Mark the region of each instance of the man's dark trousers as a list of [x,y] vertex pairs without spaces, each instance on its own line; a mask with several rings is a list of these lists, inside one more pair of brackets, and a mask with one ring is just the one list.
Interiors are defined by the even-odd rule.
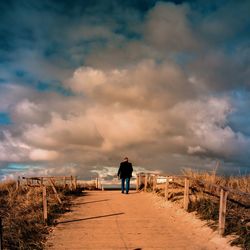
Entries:
[[121,178],[121,183],[122,193],[124,193],[125,187],[125,180],[126,182],[126,194],[128,194],[130,187],[130,178],[126,177],[128,178]]

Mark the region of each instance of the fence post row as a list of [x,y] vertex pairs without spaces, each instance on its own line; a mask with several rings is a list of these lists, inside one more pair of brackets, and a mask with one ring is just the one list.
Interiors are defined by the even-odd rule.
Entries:
[[[219,216],[218,234],[222,236],[224,234],[225,230],[226,211],[227,199],[229,192],[237,193],[238,194],[242,195],[246,195],[250,197],[249,193],[244,192],[235,190],[231,189],[233,188],[224,187],[217,185],[210,184],[208,183],[210,187],[216,188],[216,192],[219,188],[220,192]],[[194,178],[190,177],[184,176],[178,176],[183,178],[185,178],[184,195],[183,206],[185,210],[188,210],[188,206],[190,201],[189,196],[190,180]],[[136,187],[138,191],[142,181],[143,176],[144,178],[144,191],[147,191],[148,182],[151,181],[152,175],[151,175],[147,173],[143,173],[143,174],[139,173],[137,176],[137,185]],[[165,192],[164,196],[167,201],[169,197],[169,176],[166,176],[165,191]],[[153,191],[155,190],[157,183],[157,175],[154,175],[153,182]],[[201,188],[201,192],[203,195],[205,188],[205,186],[206,182],[199,181],[199,183],[202,183],[203,185]],[[170,177],[174,183],[175,176]]]
[[222,188],[221,187],[220,195],[220,199],[219,216],[219,235],[223,236],[222,235],[224,234],[225,228],[226,211],[226,205],[227,201],[228,191],[226,191]]
[[[48,218],[48,212],[47,195],[47,191],[46,184],[44,184],[44,180],[48,179],[47,180],[49,184],[50,184],[57,199],[60,204],[62,204],[62,202],[59,196],[55,187],[55,184],[52,178],[52,177],[32,177],[28,178],[23,177],[23,179],[26,179],[26,185],[30,185],[34,184],[33,180],[37,181],[36,182],[35,184],[39,184],[40,187],[42,187],[43,210],[43,215],[44,223],[47,224]],[[70,186],[71,190],[74,186],[75,189],[77,189],[77,179],[76,175],[73,179],[73,176],[69,177],[64,176],[62,177],[58,177],[59,178],[63,178],[64,189],[67,185],[66,183],[67,179],[71,181]],[[0,217],[0,250],[4,249],[3,248],[2,243],[3,245],[2,232],[2,221]],[[18,190],[20,188],[21,184],[21,178],[19,175],[16,182],[16,190]],[[54,178],[56,179],[57,177],[53,177]]]

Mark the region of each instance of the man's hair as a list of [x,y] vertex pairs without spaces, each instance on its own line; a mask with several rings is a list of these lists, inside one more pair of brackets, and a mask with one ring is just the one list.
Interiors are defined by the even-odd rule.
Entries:
[[128,157],[124,157],[124,160],[128,160]]

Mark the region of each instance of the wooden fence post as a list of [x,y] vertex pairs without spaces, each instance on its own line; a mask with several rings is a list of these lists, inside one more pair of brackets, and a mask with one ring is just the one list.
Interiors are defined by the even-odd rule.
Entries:
[[141,174],[139,172],[138,181],[138,190],[140,190],[142,180],[141,179]]
[[153,178],[153,191],[157,190],[156,189],[157,181],[157,175],[154,175]]
[[136,178],[136,190],[138,193],[139,187],[139,175],[137,173]]
[[74,188],[76,191],[77,187],[77,177],[75,175],[74,180]]
[[189,198],[189,179],[187,178],[185,178],[185,182],[184,193],[184,209],[187,210],[188,210]]
[[64,184],[63,185],[65,189],[66,187],[66,177],[64,175],[63,180]]
[[144,187],[144,191],[147,191],[148,178],[148,174],[145,174],[145,178]]
[[58,194],[54,184],[51,178],[49,178],[49,181],[54,192],[57,199],[60,204],[62,204],[62,202]]
[[98,189],[99,185],[99,181],[97,176],[96,181],[96,189]]
[[147,187],[152,187],[152,184],[151,186],[152,182],[152,176],[149,174],[148,173],[147,180]]
[[225,225],[226,211],[226,207],[228,192],[224,190],[222,189],[224,188],[221,188],[220,195],[220,199],[219,216],[219,235],[223,236],[225,229]]
[[168,200],[168,193],[169,183],[169,179],[167,175],[166,179],[165,188],[165,199]]
[[43,215],[45,224],[47,224],[48,215],[47,204],[47,197],[46,190],[46,186],[43,186]]
[[70,176],[70,190],[73,190],[73,176]]

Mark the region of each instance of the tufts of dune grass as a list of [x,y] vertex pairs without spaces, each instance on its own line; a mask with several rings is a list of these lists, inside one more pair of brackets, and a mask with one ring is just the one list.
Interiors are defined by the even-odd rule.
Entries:
[[[47,188],[48,210],[48,224],[46,225],[43,220],[43,216],[42,187],[33,187],[21,186],[17,191],[15,181],[9,181],[0,183],[0,217],[2,218],[3,230],[3,249],[20,250],[33,250],[44,249],[44,245],[51,226],[56,223],[56,219],[63,213],[69,211],[71,202],[72,192],[61,188],[57,188],[63,204],[58,204],[56,199],[52,191],[49,187]],[[83,191],[75,190],[73,194],[78,195]]]
[[[189,211],[196,211],[200,218],[208,221],[208,225],[215,229],[217,228],[219,213],[219,191],[214,189],[210,186],[205,186],[200,190],[195,180],[200,180],[209,183],[230,188],[236,190],[246,193],[250,193],[250,176],[228,176],[228,177],[216,175],[216,169],[210,173],[206,172],[202,172],[194,171],[189,169],[184,171],[185,175],[193,177],[195,179],[191,184],[191,191],[192,191],[189,209]],[[250,220],[250,197],[229,192],[227,203],[225,235],[234,235],[233,239],[231,242],[232,245],[237,245],[242,247],[245,249],[250,249],[250,230],[249,226]],[[202,191],[201,193],[198,191]]]
[[[219,210],[219,206],[220,190],[209,184],[213,184],[226,187],[246,193],[250,193],[250,176],[232,176],[226,177],[217,175],[215,170],[211,172],[201,172],[190,169],[185,169],[182,173],[186,176],[193,177],[190,181],[190,191],[189,195],[190,201],[188,209],[189,212],[196,212],[197,214],[202,220],[206,220],[208,225],[215,230],[218,228]],[[226,227],[224,235],[229,235],[233,236],[232,245],[237,245],[245,249],[250,249],[250,200],[249,196],[240,195],[229,192],[227,203],[226,222]],[[170,182],[169,187],[169,200],[176,203],[181,206],[183,205],[184,183],[183,178],[174,182]],[[156,190],[162,197],[164,194],[164,190]],[[208,184],[201,184],[201,182],[208,183]]]
[[209,183],[231,188],[237,190],[248,193],[250,193],[250,175],[236,176],[221,176],[216,174],[216,169],[209,173],[209,172],[196,171],[191,169],[183,169],[183,174],[187,176],[193,177],[194,179],[204,181]]

